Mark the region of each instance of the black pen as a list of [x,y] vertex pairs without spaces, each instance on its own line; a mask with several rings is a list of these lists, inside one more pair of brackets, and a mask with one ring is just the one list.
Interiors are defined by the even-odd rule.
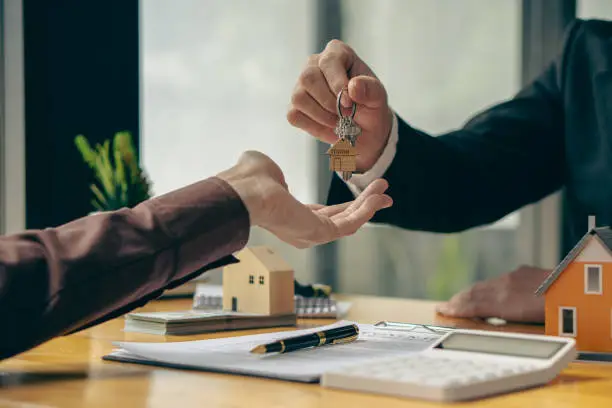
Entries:
[[348,343],[357,339],[359,332],[358,325],[352,324],[351,325],[334,328],[305,335],[298,336],[263,345],[259,345],[251,350],[251,353],[261,354],[277,352],[282,353],[330,344]]

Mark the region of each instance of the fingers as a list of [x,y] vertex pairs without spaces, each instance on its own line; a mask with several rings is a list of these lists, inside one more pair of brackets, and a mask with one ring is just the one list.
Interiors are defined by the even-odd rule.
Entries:
[[[325,78],[329,88],[334,95],[337,95],[341,90],[347,86],[349,81],[348,72],[356,58],[354,51],[344,43],[338,40],[332,40],[327,45],[325,49],[319,58],[319,67]],[[342,95],[342,105],[346,107],[351,107],[351,102],[347,95]]]
[[287,119],[291,125],[301,129],[318,139],[329,144],[333,144],[338,138],[330,127],[325,126],[315,121],[297,109],[291,109],[287,115]]
[[337,119],[337,115],[323,108],[306,89],[299,87],[294,93],[292,97],[292,108],[299,111],[314,121],[328,128],[332,129],[335,127]]
[[[341,72],[340,89],[348,83],[347,69],[341,67],[346,59],[338,49],[343,47],[338,45],[339,41],[331,41],[321,55],[313,55],[309,59],[306,67],[299,77],[298,82],[291,99],[291,107],[286,117],[290,124],[303,130],[320,140],[327,143],[332,144],[337,140],[334,130],[337,120],[336,93],[333,88],[329,86],[329,81],[337,77],[337,72]],[[332,80],[338,82],[337,78]]]
[[357,208],[362,205],[365,200],[370,196],[383,194],[388,188],[388,182],[383,179],[376,179],[366,187],[353,202],[350,203],[349,210],[353,210]]
[[337,95],[343,88],[349,91],[342,93],[341,102],[343,114],[349,115],[354,102],[360,105],[354,119],[365,132],[372,132],[383,140],[387,135],[386,129],[391,120],[387,103],[387,94],[383,85],[349,46],[338,40],[331,40],[320,54],[312,55],[300,76],[293,94],[287,119],[292,125],[305,131],[323,142],[333,144],[337,139],[334,130],[337,120]]
[[344,203],[330,206],[322,206],[324,207],[317,210],[317,214],[322,216],[329,217],[333,217],[333,216],[346,210],[353,202],[348,202]]
[[313,211],[317,211],[326,207],[325,205],[315,203],[313,204],[306,204],[307,207]]
[[386,189],[387,183],[383,180],[377,180],[354,201],[331,206],[325,206],[317,204],[303,205],[289,194],[283,194],[278,201],[276,214],[271,221],[259,224],[282,240],[298,248],[305,248],[333,241],[355,232],[364,224],[371,219],[375,212],[392,204],[392,198],[381,193]]
[[353,234],[362,226],[372,218],[377,211],[391,206],[393,201],[390,196],[377,194],[379,195],[370,195],[357,207],[352,209],[348,209],[332,218],[332,222],[336,225],[338,236],[345,236]]
[[387,107],[387,94],[385,88],[379,79],[371,76],[362,75],[351,79],[348,85],[348,93],[351,99],[356,103],[372,109],[377,109]]
[[298,84],[295,91],[304,90],[324,109],[335,116],[337,112],[336,103],[336,95],[333,94],[328,85],[325,77],[319,66],[319,55],[314,55],[309,58],[308,64],[298,79]]
[[388,187],[387,181],[383,179],[378,179],[368,185],[368,186],[355,200],[331,206],[326,206],[318,204],[314,204],[308,205],[309,208],[317,212],[318,215],[328,217],[332,217],[348,209],[353,209],[358,207],[370,196],[383,194]]
[[445,316],[461,318],[486,317],[490,317],[495,305],[490,304],[490,292],[495,289],[490,287],[484,282],[479,282],[472,287],[455,295],[447,302],[437,306],[437,311]]

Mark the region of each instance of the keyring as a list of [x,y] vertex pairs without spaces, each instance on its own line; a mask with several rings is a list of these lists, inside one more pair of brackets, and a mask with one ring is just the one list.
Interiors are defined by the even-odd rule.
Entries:
[[[338,94],[337,99],[337,110],[339,118],[341,118],[346,117],[342,115],[341,97],[344,90],[344,88],[342,88]],[[356,111],[356,105],[353,101],[352,106],[352,112],[350,118],[353,119],[355,115]]]

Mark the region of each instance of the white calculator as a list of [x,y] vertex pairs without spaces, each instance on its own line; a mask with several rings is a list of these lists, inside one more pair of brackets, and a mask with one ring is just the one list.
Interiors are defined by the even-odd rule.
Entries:
[[545,384],[555,378],[577,355],[574,338],[458,329],[445,334],[430,347],[424,351],[402,357],[396,357],[348,366],[324,373],[321,379],[321,385],[326,387],[403,397],[440,401],[459,401],[479,398]]

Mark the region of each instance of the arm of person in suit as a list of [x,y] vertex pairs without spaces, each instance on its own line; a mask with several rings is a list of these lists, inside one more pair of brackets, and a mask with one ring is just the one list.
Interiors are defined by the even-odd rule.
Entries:
[[563,113],[560,90],[557,86],[559,75],[557,64],[553,64],[541,76],[511,99],[489,108],[473,117],[461,128],[435,137],[411,126],[396,113],[393,118],[394,124],[385,149],[372,168],[346,182],[335,174],[330,185],[328,204],[340,202],[359,194],[373,179],[384,178],[391,184],[388,193],[394,200],[394,206],[376,215],[372,221],[414,230],[447,233],[457,232],[491,223],[528,204],[536,202],[562,187],[565,182]]
[[144,202],[134,207],[87,216],[55,228],[28,231],[0,238],[0,324],[4,328],[0,340],[0,359],[7,358],[32,348],[57,336],[78,331],[128,312],[161,295],[163,291],[191,279],[209,269],[238,261],[231,254],[247,244],[250,226],[259,226],[268,230],[284,241],[300,248],[327,242],[352,233],[371,218],[375,211],[392,204],[390,198],[383,193],[387,186],[383,179],[373,183],[355,200],[332,207],[302,204],[290,195],[280,168],[264,154],[249,151],[242,156],[237,165],[215,176]]
[[[289,122],[328,144],[338,139],[333,130],[336,118],[334,97],[340,89],[347,88],[348,100],[343,106],[357,103],[355,120],[364,130],[357,140],[358,166],[363,174],[354,176],[354,182],[345,183],[337,174],[333,174],[328,203],[342,202],[360,191],[370,179],[381,177],[389,182],[388,194],[395,200],[393,207],[380,212],[371,220],[414,230],[449,233],[491,223],[524,206],[537,201],[559,189],[565,182],[564,160],[563,61],[571,51],[577,24],[569,31],[563,52],[545,71],[511,99],[492,106],[475,115],[462,127],[436,137],[410,125],[388,107],[386,89],[349,46],[338,41],[330,42],[323,52],[312,57],[298,81],[288,116]],[[391,128],[394,120],[397,126],[397,140]]]
[[556,61],[532,83],[523,89],[512,99],[493,106],[474,116],[461,128],[435,137],[411,126],[395,113],[396,133],[390,133],[387,148],[372,168],[346,183],[334,174],[329,196],[330,204],[357,194],[373,179],[383,177],[391,184],[388,193],[394,200],[394,206],[378,214],[371,220],[413,230],[449,233],[456,232],[491,223],[524,206],[537,201],[559,189],[565,183],[564,162],[564,142],[562,96],[559,86],[559,66]]
[[[358,104],[355,119],[364,131],[357,142],[358,153],[362,154],[360,167],[363,173],[347,183],[333,173],[329,204],[348,199],[365,187],[371,178],[383,177],[390,183],[388,193],[394,200],[394,207],[378,212],[371,220],[415,230],[442,232],[456,232],[495,221],[528,203],[535,202],[563,186],[567,179],[565,160],[564,86],[568,76],[586,75],[583,21],[577,20],[568,28],[560,55],[536,78],[511,99],[492,106],[477,114],[461,128],[435,137],[410,125],[388,107],[385,88],[366,65],[347,45],[337,41],[330,42],[322,53],[311,56],[296,85],[288,115],[289,122],[328,144],[338,139],[332,131],[337,117],[334,113],[336,92],[347,86],[349,98],[342,97],[342,107],[349,107],[352,101]],[[438,307],[440,313],[455,317],[500,317],[507,320],[537,322],[543,321],[544,311],[542,300],[534,295],[535,290],[550,271],[528,266],[522,266],[514,270],[466,288]]]

